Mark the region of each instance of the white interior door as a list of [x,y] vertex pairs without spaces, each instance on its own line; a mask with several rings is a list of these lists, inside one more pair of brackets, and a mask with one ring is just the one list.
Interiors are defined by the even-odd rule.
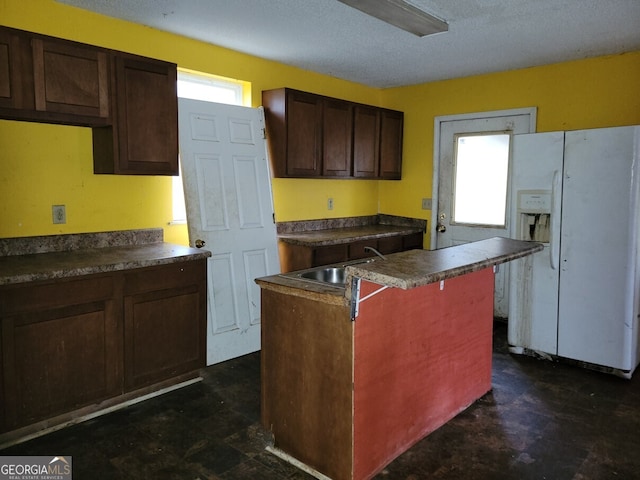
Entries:
[[180,98],[179,105],[180,156],[185,195],[190,244],[197,247],[204,242],[204,247],[213,253],[208,262],[208,309],[207,364],[222,362],[260,349],[260,291],[253,279],[279,272],[276,229],[273,217],[273,206],[266,146],[263,136],[264,120],[262,110]]
[[[514,134],[529,133],[535,130],[535,109],[524,109],[516,111],[490,112],[450,117],[441,117],[436,120],[437,150],[435,154],[434,177],[436,209],[432,218],[432,248],[442,248],[498,236],[506,237],[510,236],[509,225],[509,192],[510,137]],[[506,318],[508,314],[508,267],[503,264],[496,275],[494,310],[495,316]],[[501,154],[506,147],[506,158],[500,159]]]

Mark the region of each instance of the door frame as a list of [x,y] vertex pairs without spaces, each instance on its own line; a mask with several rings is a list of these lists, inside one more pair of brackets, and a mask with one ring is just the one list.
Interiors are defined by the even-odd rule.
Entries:
[[436,231],[437,221],[434,221],[434,211],[437,218],[438,205],[439,185],[440,149],[440,141],[441,127],[442,123],[451,121],[484,119],[507,116],[520,115],[529,115],[530,133],[536,133],[537,117],[537,107],[526,107],[524,108],[469,113],[438,116],[434,118],[434,141],[433,162],[432,195],[431,225],[430,232],[430,249],[436,249]]

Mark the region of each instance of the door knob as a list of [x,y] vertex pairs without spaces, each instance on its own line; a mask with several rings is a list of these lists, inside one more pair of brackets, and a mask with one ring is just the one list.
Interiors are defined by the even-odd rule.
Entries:
[[195,242],[196,249],[197,248],[201,248],[205,246],[206,244],[206,242],[205,241],[201,239],[197,239]]
[[436,231],[440,233],[442,233],[446,232],[446,226],[442,224],[438,224],[436,228]]

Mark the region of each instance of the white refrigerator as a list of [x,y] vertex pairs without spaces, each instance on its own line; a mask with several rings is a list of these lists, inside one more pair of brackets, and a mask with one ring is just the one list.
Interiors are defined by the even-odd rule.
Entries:
[[510,280],[508,342],[513,353],[526,353],[574,360],[584,366],[630,378],[640,359],[639,325],[640,281],[639,248],[640,126],[520,135],[514,135],[511,177],[511,236],[520,239],[542,241],[546,248],[537,254],[512,262]]

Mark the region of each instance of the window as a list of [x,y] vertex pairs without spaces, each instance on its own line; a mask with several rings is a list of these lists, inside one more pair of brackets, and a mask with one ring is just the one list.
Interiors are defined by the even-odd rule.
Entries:
[[505,226],[508,177],[510,135],[506,133],[482,133],[473,135],[466,134],[455,137],[454,194],[453,216],[452,223],[488,226]]
[[[179,69],[178,73],[177,90],[178,97],[211,102],[238,105],[243,105],[244,82],[238,81],[191,71]],[[172,224],[186,224],[186,213],[183,186],[181,174],[172,178],[172,197],[173,217]]]
[[243,101],[243,83],[203,74],[182,70],[178,72],[178,97],[211,102],[238,105],[242,105]]

